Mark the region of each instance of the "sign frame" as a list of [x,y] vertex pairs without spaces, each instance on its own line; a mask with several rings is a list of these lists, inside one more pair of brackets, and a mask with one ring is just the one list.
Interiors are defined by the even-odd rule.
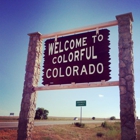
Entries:
[[[18,134],[17,139],[22,140],[27,139],[31,139],[32,137],[32,133],[34,122],[34,116],[35,112],[36,100],[37,95],[36,91],[43,90],[46,88],[48,90],[53,89],[51,90],[58,89],[63,89],[63,84],[62,86],[59,85],[57,89],[56,86],[48,86],[52,88],[49,88],[44,86],[40,88],[38,86],[39,79],[40,73],[40,59],[42,55],[42,39],[53,37],[56,38],[63,35],[72,34],[89,30],[94,30],[94,29],[98,31],[99,28],[103,28],[118,25],[119,41],[119,79],[118,83],[113,86],[119,86],[120,92],[120,107],[121,129],[121,138],[122,140],[126,139],[128,140],[133,139],[137,140],[136,121],[135,105],[134,82],[133,59],[133,51],[132,30],[132,26],[133,18],[132,13],[125,13],[127,14],[118,15],[116,16],[116,20],[87,27],[60,32],[53,33],[48,35],[41,35],[41,34],[37,32],[29,34],[28,35],[30,36],[30,40],[28,49],[28,53],[26,65],[26,69],[23,93],[21,105],[21,109],[19,117],[18,130]],[[76,83],[74,87],[74,88],[91,87],[93,86],[85,86],[82,84],[78,87]],[[102,85],[106,85],[110,86],[110,83],[106,82]],[[68,87],[69,89],[69,86],[65,86],[64,85],[65,90]],[[128,78],[128,73],[126,72],[129,72],[129,76]],[[96,87],[96,84],[93,85]],[[70,86],[71,88],[74,86]],[[101,81],[100,86],[102,83]],[[125,57],[128,56],[130,57]],[[128,134],[130,135],[125,135]]]

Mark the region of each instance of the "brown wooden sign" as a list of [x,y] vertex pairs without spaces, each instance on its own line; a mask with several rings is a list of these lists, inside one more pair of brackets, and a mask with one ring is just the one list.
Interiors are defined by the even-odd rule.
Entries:
[[93,82],[97,82],[102,80],[106,80],[107,81],[111,78],[110,75],[110,71],[111,71],[109,66],[110,64],[109,60],[110,60],[109,48],[110,42],[108,39],[109,37],[109,30],[105,29],[101,30],[100,29],[98,34],[94,31],[78,34],[57,38],[57,42],[55,39],[47,39],[45,42],[44,62],[43,77],[43,84],[45,85],[68,84],[73,82],[78,83]]

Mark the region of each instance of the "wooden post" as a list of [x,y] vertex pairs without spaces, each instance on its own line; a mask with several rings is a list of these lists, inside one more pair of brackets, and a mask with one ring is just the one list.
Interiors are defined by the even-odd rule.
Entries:
[[31,140],[31,135],[34,125],[34,120],[36,105],[36,101],[37,95],[36,91],[33,90],[33,87],[38,85],[39,78],[40,72],[40,62],[42,54],[42,42],[40,39],[41,34],[37,32],[36,33],[28,34],[30,37],[29,45],[28,49],[28,53],[26,65],[26,70],[24,86],[22,100],[21,105],[21,109],[19,119],[18,130],[18,134],[17,139],[20,140]]
[[84,27],[70,30],[62,31],[49,34],[43,35],[41,35],[41,39],[51,38],[55,38],[55,41],[59,36],[63,36],[77,33],[88,31],[92,30],[96,30],[96,31],[102,28],[105,28],[118,25],[118,21],[116,20],[112,21],[110,21],[103,23],[102,23],[95,25]]
[[34,87],[35,92],[36,91],[49,90],[56,90],[65,89],[69,89],[84,88],[91,88],[100,87],[115,86],[119,86],[119,81],[110,81],[106,82],[104,81],[100,81],[102,82],[97,82],[83,83],[76,83],[75,85],[75,83],[60,85],[47,85],[38,87]]
[[137,139],[136,132],[136,118],[135,105],[134,86],[134,79],[133,60],[133,50],[132,31],[132,24],[133,20],[132,13],[129,13],[121,15],[116,16],[116,17],[118,21],[119,41],[119,80],[120,98],[120,109],[121,127],[121,140],[135,140]]

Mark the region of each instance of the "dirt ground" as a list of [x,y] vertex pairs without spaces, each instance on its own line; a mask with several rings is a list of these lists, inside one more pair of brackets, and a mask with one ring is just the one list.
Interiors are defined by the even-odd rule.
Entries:
[[[101,132],[105,134],[107,134],[107,130],[102,128],[101,126],[93,124],[86,124],[84,128],[81,128],[77,127],[73,124],[69,125],[56,125],[40,126],[34,127],[34,129],[32,135],[32,140],[99,140],[97,139],[101,140],[105,138],[105,136],[101,137],[103,138],[97,136],[97,133]],[[17,129],[13,128],[9,129],[0,129],[0,140],[16,140],[17,138]],[[116,137],[120,138],[120,132]],[[110,140],[108,139],[107,139],[105,140]]]
[[[120,128],[120,123],[110,123],[109,122],[108,127],[105,128],[101,127],[101,124],[86,124],[84,128],[77,127],[73,124],[67,125],[54,125],[42,126],[38,126],[34,127],[34,129],[32,133],[32,140],[119,140],[121,139]],[[0,140],[16,140],[17,138],[17,128],[7,128],[3,129],[0,129]],[[137,125],[137,140],[140,140],[140,122],[138,122]],[[100,135],[101,133],[101,137]]]

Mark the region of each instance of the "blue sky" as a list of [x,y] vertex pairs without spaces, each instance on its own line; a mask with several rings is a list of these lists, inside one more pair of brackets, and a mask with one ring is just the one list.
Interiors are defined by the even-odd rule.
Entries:
[[[118,0],[97,0],[50,0],[15,0],[11,1],[5,0],[0,0],[0,116],[7,116],[13,111],[17,117],[19,115],[20,107],[22,96],[26,62],[29,39],[28,33],[36,32],[37,31],[43,34],[47,34],[59,31],[61,31],[102,23],[109,21],[116,20],[115,16],[118,15],[130,12],[132,12],[134,20],[133,25],[134,56],[134,65],[135,87],[136,110],[137,116],[140,116],[140,100],[139,77],[140,66],[139,65],[139,50],[140,52],[139,43],[140,45],[139,33],[140,17],[139,19],[140,7],[139,9],[140,1],[138,0],[122,0],[124,1]],[[120,106],[119,87],[105,87],[103,88],[95,88],[79,89],[63,90],[41,91],[38,92],[37,107],[43,107],[49,110],[49,116],[64,116],[71,117],[80,116],[80,108],[75,105],[77,100],[87,100],[87,106],[83,108],[83,117],[107,117],[114,116],[119,117],[120,111]],[[111,62],[111,81],[118,81],[118,26],[113,27],[109,27],[110,33],[110,48]],[[39,85],[42,86],[42,73],[41,75]],[[41,71],[44,69],[41,65]],[[44,47],[44,41],[43,43],[43,49]],[[43,64],[43,57],[42,62]]]

